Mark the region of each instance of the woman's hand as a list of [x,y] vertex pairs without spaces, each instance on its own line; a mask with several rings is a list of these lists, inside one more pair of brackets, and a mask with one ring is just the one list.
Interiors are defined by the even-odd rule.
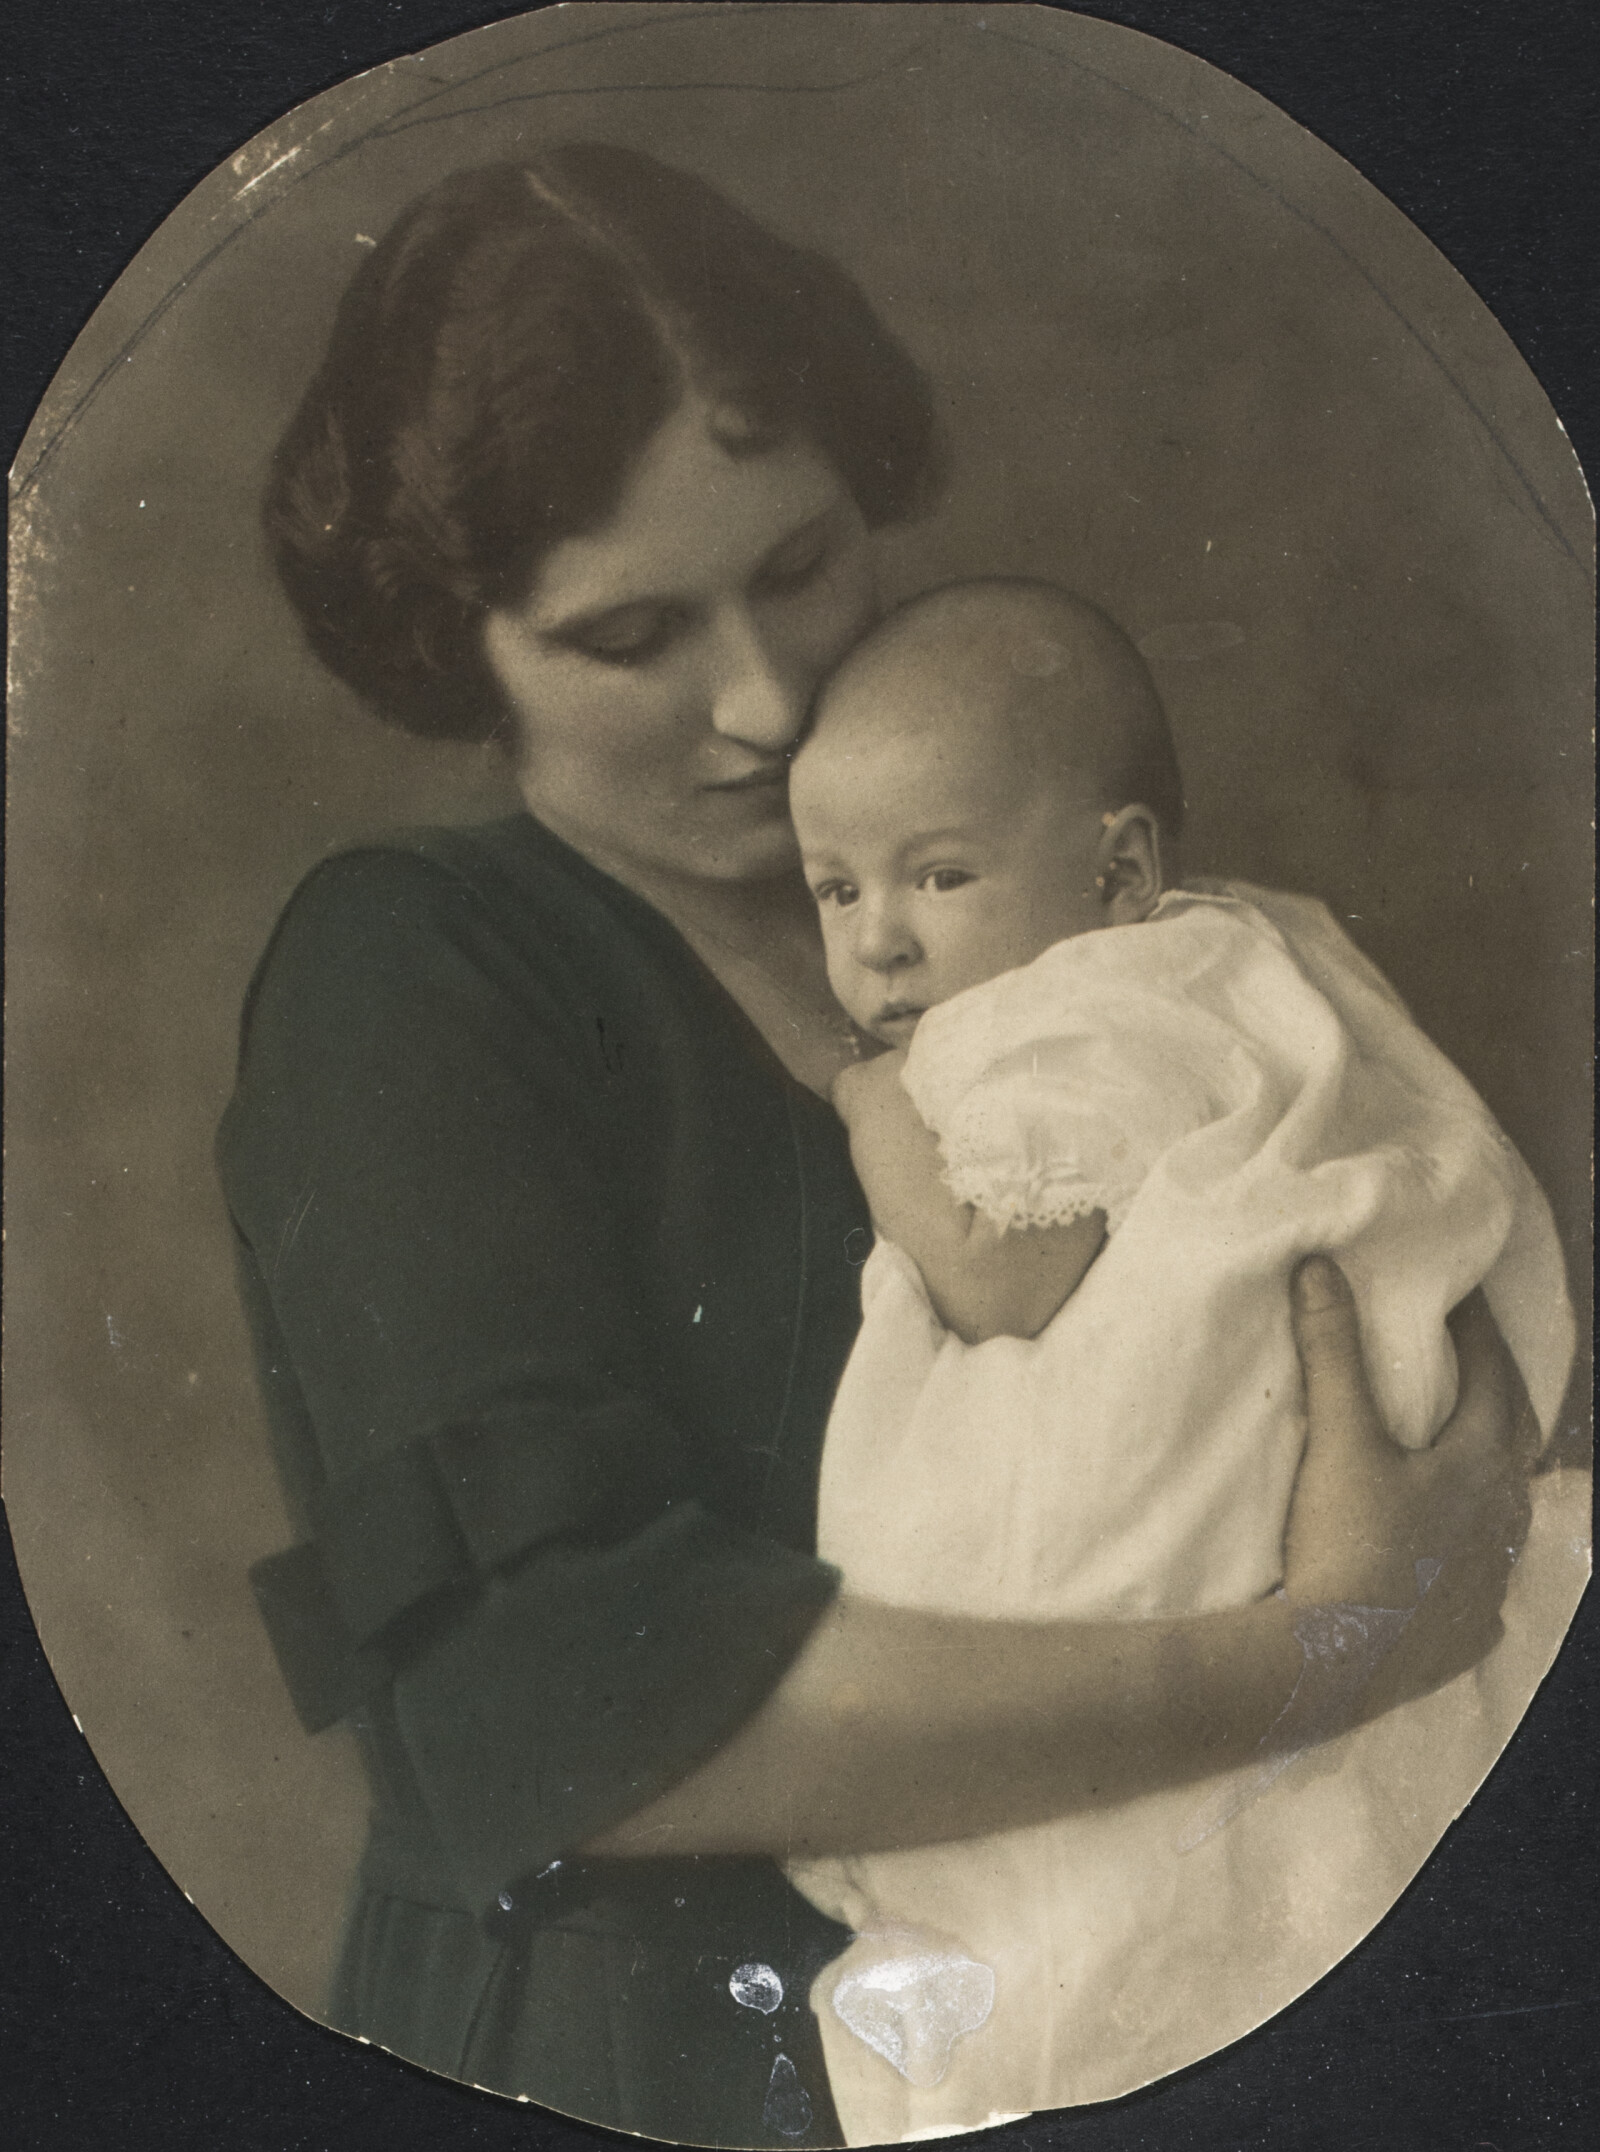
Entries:
[[1416,1615],[1383,1671],[1385,1694],[1368,1699],[1359,1715],[1431,1688],[1478,1661],[1497,1639],[1506,1581],[1529,1525],[1528,1476],[1538,1435],[1519,1376],[1480,1293],[1473,1294],[1450,1318],[1461,1373],[1457,1408],[1429,1450],[1403,1451],[1385,1432],[1367,1380],[1354,1304],[1341,1271],[1324,1257],[1303,1263],[1293,1283],[1293,1318],[1306,1381],[1309,1431],[1286,1532],[1285,1597],[1296,1607],[1391,1609]]

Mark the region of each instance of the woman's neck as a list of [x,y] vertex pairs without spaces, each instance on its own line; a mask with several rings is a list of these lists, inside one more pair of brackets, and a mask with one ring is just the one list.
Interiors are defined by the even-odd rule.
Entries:
[[815,906],[798,869],[760,881],[717,880],[670,874],[636,862],[594,857],[590,861],[649,903],[671,923],[751,1021],[793,1076],[824,1096],[839,1071],[859,1056],[861,1039],[829,989]]
[[627,863],[600,861],[603,869],[661,911],[687,938],[708,937],[749,957],[769,956],[778,949],[811,950],[821,960],[821,942],[815,907],[798,868],[757,882],[690,877]]

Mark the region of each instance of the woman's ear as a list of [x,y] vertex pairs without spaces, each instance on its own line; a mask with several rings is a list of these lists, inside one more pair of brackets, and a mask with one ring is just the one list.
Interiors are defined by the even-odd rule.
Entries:
[[1158,821],[1151,810],[1136,802],[1107,817],[1097,852],[1097,875],[1109,924],[1137,923],[1147,918],[1163,892],[1162,841]]

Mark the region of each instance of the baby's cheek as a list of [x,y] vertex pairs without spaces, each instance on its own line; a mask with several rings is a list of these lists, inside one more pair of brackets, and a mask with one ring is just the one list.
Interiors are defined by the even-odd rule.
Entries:
[[977,921],[948,939],[939,968],[938,999],[943,1000],[1025,964],[1042,951],[1043,944],[1034,947],[1035,938],[1027,932],[1025,922],[1009,917]]
[[865,1015],[875,1014],[876,1002],[864,1009],[862,976],[849,957],[848,950],[824,931],[824,949],[828,982],[833,995],[855,1022],[862,1023]]

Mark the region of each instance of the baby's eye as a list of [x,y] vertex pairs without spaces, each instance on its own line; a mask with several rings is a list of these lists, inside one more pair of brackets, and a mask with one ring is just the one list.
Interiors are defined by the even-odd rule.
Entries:
[[856,886],[843,881],[834,880],[817,885],[812,893],[819,907],[824,908],[831,904],[840,908],[848,907],[858,901],[859,891]]
[[953,867],[939,867],[930,870],[922,877],[918,885],[921,889],[930,889],[938,893],[945,893],[956,889],[972,881],[975,877],[968,871]]

